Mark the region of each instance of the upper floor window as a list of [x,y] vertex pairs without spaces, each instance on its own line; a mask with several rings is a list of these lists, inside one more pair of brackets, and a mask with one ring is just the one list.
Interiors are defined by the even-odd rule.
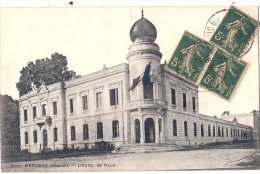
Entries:
[[144,92],[143,90],[144,94],[144,99],[153,99],[153,83],[151,82],[149,83],[144,85],[143,88]]
[[187,94],[183,93],[183,107],[185,110],[187,106],[186,103],[186,95]]
[[33,132],[34,143],[37,143],[37,131],[35,129]]
[[37,110],[36,106],[33,106],[33,118],[36,118],[37,116]]
[[102,92],[98,92],[97,94],[96,92],[96,108],[102,108]]
[[53,115],[57,115],[57,101],[54,101],[53,104]]
[[192,106],[194,112],[196,109],[196,101],[195,97],[192,97]]
[[185,136],[188,136],[188,128],[187,121],[184,121],[184,132]]
[[176,90],[172,88],[171,89],[171,103],[172,105],[176,105]]
[[28,121],[28,116],[27,109],[24,109],[24,120],[25,122]]
[[202,123],[201,126],[201,137],[204,137],[204,127]]
[[71,141],[77,140],[76,139],[76,135],[75,126],[71,126]]
[[82,106],[83,110],[88,110],[88,100],[87,95],[83,95],[85,96],[82,96]]
[[58,140],[58,128],[54,128],[54,142],[57,142]]
[[174,118],[173,123],[173,136],[177,136],[177,122]]
[[84,124],[83,127],[83,140],[85,140],[89,139],[89,135],[88,124]]
[[103,123],[102,122],[98,122],[97,125],[97,139],[99,139],[103,138]]
[[112,133],[113,131],[112,135],[113,133],[113,138],[118,137],[119,137],[119,121],[118,120],[114,120],[113,122],[112,120]]
[[196,138],[197,134],[197,126],[195,122],[194,124],[194,135]]
[[74,99],[72,98],[68,101],[70,101],[70,113],[74,113]]
[[118,105],[118,88],[116,88],[108,90],[110,91],[110,104],[111,106]]
[[28,132],[23,133],[25,134],[25,144],[28,144]]
[[46,104],[42,104],[42,116],[46,116]]

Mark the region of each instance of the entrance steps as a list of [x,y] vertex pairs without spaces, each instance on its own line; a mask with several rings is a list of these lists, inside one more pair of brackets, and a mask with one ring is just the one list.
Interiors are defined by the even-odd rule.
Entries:
[[114,152],[114,153],[118,153],[122,154],[127,153],[143,153],[160,152],[165,152],[176,151],[185,150],[182,147],[172,143],[147,143],[145,144],[124,144],[117,148]]

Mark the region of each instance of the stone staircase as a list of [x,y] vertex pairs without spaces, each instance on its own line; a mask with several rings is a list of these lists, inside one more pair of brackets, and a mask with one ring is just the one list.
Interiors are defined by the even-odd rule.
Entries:
[[165,152],[176,151],[185,150],[184,148],[175,144],[171,143],[148,143],[146,144],[124,144],[117,148],[113,153],[118,153],[122,154],[129,153],[143,153],[160,152]]

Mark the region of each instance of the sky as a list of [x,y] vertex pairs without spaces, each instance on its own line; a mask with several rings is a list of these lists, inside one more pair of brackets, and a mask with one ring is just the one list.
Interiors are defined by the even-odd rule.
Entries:
[[[19,81],[20,71],[30,61],[34,61],[41,58],[50,58],[51,54],[57,52],[66,56],[68,61],[68,68],[77,72],[77,74],[84,75],[101,70],[104,64],[109,67],[122,63],[127,63],[126,56],[128,52],[128,48],[132,43],[129,36],[130,29],[134,22],[141,18],[141,6],[136,7],[131,6],[127,7],[42,7],[33,7],[29,8],[23,7],[15,8],[11,7],[5,8],[1,8],[0,13],[1,24],[0,27],[0,56],[1,70],[0,82],[1,84],[0,93],[9,95],[16,99],[20,98],[15,84]],[[186,6],[178,7],[150,7],[144,6],[144,17],[151,21],[157,29],[157,38],[155,42],[160,46],[160,50],[163,56],[160,62],[169,61],[181,37],[185,30],[207,40],[210,37],[204,37],[204,29],[207,22],[211,15],[220,10],[230,6],[214,6],[208,7],[202,6],[190,7]],[[242,59],[250,64],[249,68],[237,86],[231,101],[227,101],[212,93],[199,88],[199,103],[200,113],[208,115],[219,115],[224,111],[228,110],[231,114],[242,113],[248,113],[255,109],[259,110],[259,76],[258,61],[259,57],[258,50],[259,44],[258,35],[254,38],[253,45],[249,52]],[[256,19],[258,19],[258,7],[241,6],[240,9]]]

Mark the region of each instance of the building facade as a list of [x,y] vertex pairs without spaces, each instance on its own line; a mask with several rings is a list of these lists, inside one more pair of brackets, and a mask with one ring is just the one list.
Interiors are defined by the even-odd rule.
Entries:
[[37,89],[32,84],[32,91],[25,95],[21,96],[19,100],[21,117],[20,121],[21,143],[22,148],[28,148],[32,152],[40,152],[43,148],[57,149],[61,149],[68,145],[79,148],[91,148],[94,142],[105,141],[113,143],[117,147],[123,144],[166,143],[172,143],[180,145],[195,145],[213,142],[217,142],[239,140],[247,140],[252,138],[252,127],[234,122],[203,115],[199,114],[198,95],[198,86],[191,83],[168,71],[165,64],[161,64],[162,54],[159,47],[155,42],[157,35],[156,27],[148,20],[143,17],[134,23],[130,31],[130,38],[133,43],[129,47],[127,56],[128,64],[123,63],[113,67],[107,68],[105,67],[100,71],[74,79],[69,81],[61,82],[46,86],[44,83]]

